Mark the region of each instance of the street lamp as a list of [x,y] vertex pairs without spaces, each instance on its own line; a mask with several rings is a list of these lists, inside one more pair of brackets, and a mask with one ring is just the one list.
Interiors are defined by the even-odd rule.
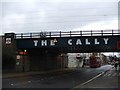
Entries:
[[23,73],[25,70],[25,55],[27,54],[27,50],[24,50],[23,53]]

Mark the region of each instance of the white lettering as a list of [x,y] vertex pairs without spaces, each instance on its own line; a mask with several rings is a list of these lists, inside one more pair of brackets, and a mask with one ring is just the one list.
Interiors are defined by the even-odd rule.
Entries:
[[51,46],[54,46],[55,44],[54,40],[51,40],[50,43]]
[[96,38],[95,40],[95,44],[100,44]]
[[34,46],[37,46],[38,44],[38,40],[34,40]]
[[82,45],[81,41],[82,40],[78,39],[77,38],[76,45]]
[[[99,38],[91,39],[85,38],[87,39],[84,39],[85,46],[86,45],[90,45],[92,43],[90,41],[94,40],[93,43],[95,45],[103,44],[101,43]],[[51,46],[55,46],[56,44],[55,40],[48,40],[50,41],[46,40],[40,40],[41,46],[47,46],[49,44]],[[77,45],[82,45],[83,43],[81,39],[76,39],[76,42],[74,44]],[[109,38],[103,38],[103,40],[104,44],[108,44],[109,42]],[[73,45],[73,41],[72,39],[69,39],[67,43],[69,44],[67,45]],[[39,40],[34,40],[33,44],[34,42],[34,46],[38,46],[39,42]]]
[[105,45],[106,44],[108,44],[108,40],[110,40],[108,38],[104,38]]
[[47,46],[47,40],[42,40],[41,43],[42,46]]
[[86,45],[90,45],[90,41],[89,43],[88,39],[85,39],[86,43]]
[[69,45],[72,45],[72,39],[69,39],[68,42]]

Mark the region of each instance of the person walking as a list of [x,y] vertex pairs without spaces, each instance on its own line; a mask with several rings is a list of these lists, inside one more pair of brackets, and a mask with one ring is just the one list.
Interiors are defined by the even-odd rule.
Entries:
[[115,61],[115,64],[114,65],[116,71],[118,66],[118,61],[116,59]]
[[120,71],[120,58],[118,61],[119,69]]

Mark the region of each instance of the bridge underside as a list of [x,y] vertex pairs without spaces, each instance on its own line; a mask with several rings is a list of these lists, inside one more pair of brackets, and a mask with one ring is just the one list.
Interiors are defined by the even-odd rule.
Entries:
[[105,46],[103,47],[99,46],[101,47],[97,46],[96,47],[94,46],[95,47],[91,46],[86,46],[86,49],[85,47],[81,47],[77,46],[79,47],[67,47],[59,48],[62,53],[87,53],[96,52],[94,53],[101,52],[119,52],[120,50],[112,49],[111,47]]
[[[100,48],[102,47],[97,48],[99,47],[93,47],[89,48],[89,47],[85,49],[84,48],[76,47],[62,47],[58,48],[38,48],[34,49],[36,48],[32,49],[19,49],[24,52],[26,50],[27,53],[25,54],[20,55],[21,57],[21,59],[19,61],[21,60],[21,63],[24,63],[24,67],[22,64],[17,66],[16,70],[19,71],[34,71],[47,70],[65,68],[68,66],[68,58],[67,53],[84,53],[99,52],[119,52],[116,50],[110,50],[110,49],[109,47],[108,51],[104,49],[106,47]],[[106,48],[108,48],[107,46]]]
[[[19,64],[16,68],[17,71],[41,71],[57,69],[66,68],[68,64],[68,59],[67,54],[62,54],[57,50],[59,49],[49,49],[44,48],[40,49],[26,49],[26,54],[22,54],[20,55],[21,59],[20,58],[19,62],[20,60],[22,64],[20,66]],[[24,53],[24,50],[20,50],[23,51]],[[23,65],[22,65],[23,63],[25,64]]]
[[31,67],[32,70],[47,70],[54,69],[63,68],[67,67],[67,56],[63,56],[63,58],[60,53],[55,50],[51,49],[52,50],[48,49],[35,49],[33,50],[29,50],[30,53]]

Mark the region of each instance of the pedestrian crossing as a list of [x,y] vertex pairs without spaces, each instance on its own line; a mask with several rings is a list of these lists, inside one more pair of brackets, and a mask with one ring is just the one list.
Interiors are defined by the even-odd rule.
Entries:
[[105,72],[107,73],[103,74],[103,77],[120,77],[120,72],[113,72],[109,71],[111,72]]

